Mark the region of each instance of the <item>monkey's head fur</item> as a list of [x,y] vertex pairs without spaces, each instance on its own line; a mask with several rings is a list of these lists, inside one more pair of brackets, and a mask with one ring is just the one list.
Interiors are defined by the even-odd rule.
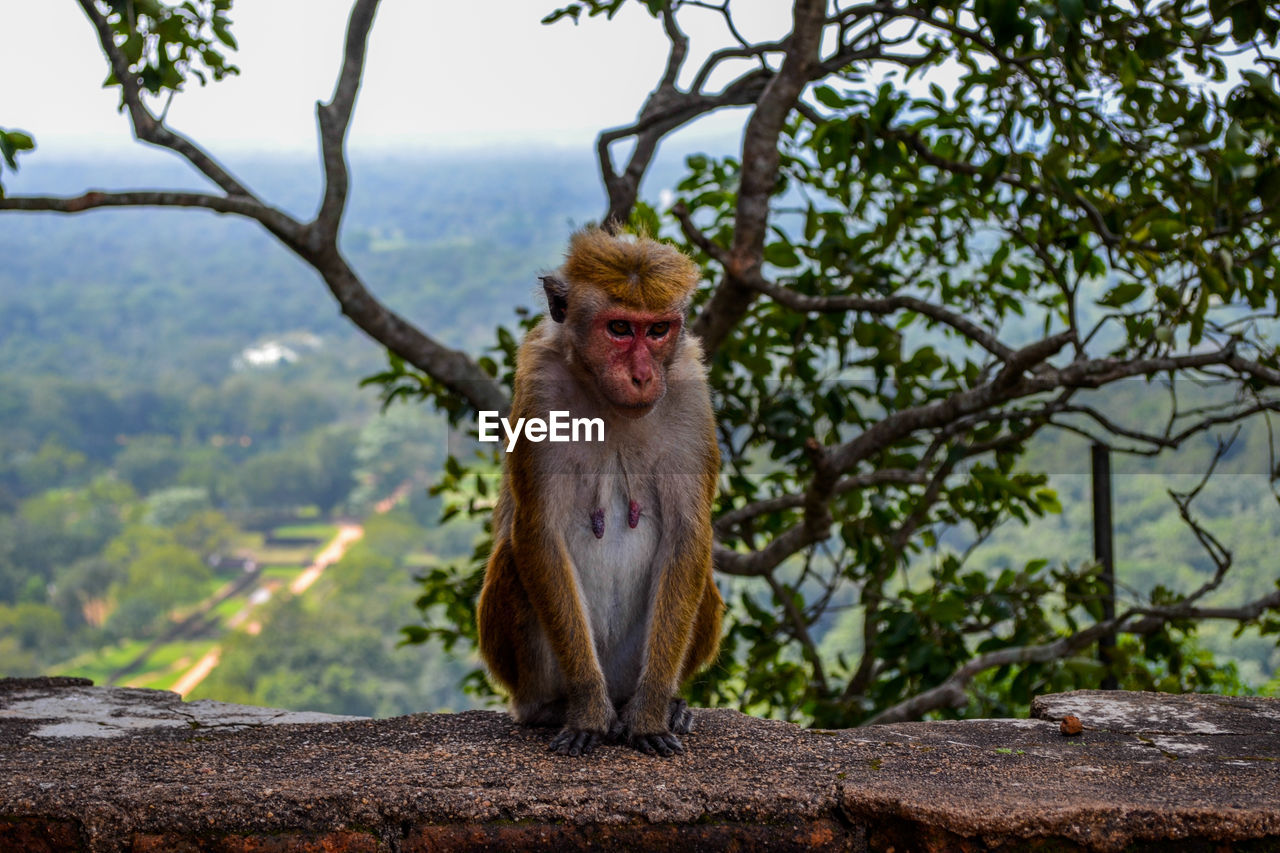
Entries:
[[592,227],[578,231],[571,238],[562,274],[571,287],[576,283],[590,283],[600,288],[617,304],[634,310],[654,312],[686,309],[689,297],[700,279],[700,270],[694,261],[673,247],[645,236],[631,237],[614,236],[599,228]]

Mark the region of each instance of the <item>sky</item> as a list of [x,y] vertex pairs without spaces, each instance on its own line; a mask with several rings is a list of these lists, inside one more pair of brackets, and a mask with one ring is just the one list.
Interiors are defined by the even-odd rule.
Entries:
[[[600,129],[629,122],[662,72],[667,44],[659,24],[632,3],[610,23],[602,18],[544,26],[539,19],[557,6],[556,0],[469,0],[383,0],[371,37],[369,58],[350,138],[351,150],[431,150],[533,144],[588,148]],[[169,110],[169,125],[213,149],[274,152],[313,150],[315,143],[314,103],[330,97],[337,72],[350,0],[238,0],[233,9],[234,32],[241,48],[231,57],[242,74],[202,88],[194,80]],[[0,127],[29,131],[45,153],[126,153],[133,145],[126,117],[116,112],[117,93],[100,88],[107,69],[92,29],[74,0],[0,0]],[[755,4],[760,18],[739,22],[749,37],[776,37],[788,22],[786,3]],[[725,36],[714,13],[690,9],[687,28],[704,52],[723,43]],[[742,118],[723,116],[707,119],[692,133],[729,133]]]

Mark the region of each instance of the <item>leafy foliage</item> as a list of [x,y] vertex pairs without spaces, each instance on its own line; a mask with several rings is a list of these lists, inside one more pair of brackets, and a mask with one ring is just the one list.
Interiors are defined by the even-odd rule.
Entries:
[[[1208,562],[1207,578],[1129,591],[1113,620],[1097,568],[1075,551],[1024,548],[1016,560],[984,561],[977,556],[1009,521],[1042,525],[1066,508],[1029,448],[1044,435],[1078,435],[1141,455],[1158,455],[1192,444],[1216,428],[1279,410],[1280,354],[1275,344],[1280,186],[1277,14],[1264,3],[1170,0],[1140,7],[1086,0],[1049,5],[1008,0],[962,0],[896,5],[793,0],[792,30],[773,40],[748,41],[734,19],[748,3],[636,0],[671,42],[663,73],[632,124],[601,133],[597,150],[608,200],[606,222],[660,231],[700,258],[708,279],[688,329],[702,339],[717,397],[724,464],[714,555],[730,608],[724,654],[693,692],[703,700],[834,726],[1022,705],[1036,689],[1093,684],[1104,668],[1129,686],[1238,688],[1233,673],[1201,657],[1191,636],[1208,617],[1274,633],[1280,591],[1251,589],[1247,600],[1219,603],[1235,558],[1190,511],[1203,486],[1170,497]],[[146,204],[197,205],[254,219],[322,275],[345,312],[393,351],[388,369],[372,378],[386,397],[431,400],[459,424],[468,410],[503,404],[515,337],[502,331],[495,354],[474,360],[445,347],[373,297],[349,264],[344,250],[376,269],[375,236],[338,245],[348,182],[339,164],[374,7],[355,5],[339,87],[320,113],[327,193],[318,217],[308,224],[264,203],[141,104],[139,92],[174,93],[187,73],[221,69],[219,5],[108,4],[86,10],[115,69],[138,137],[176,152],[213,181],[224,194],[148,193]],[[670,211],[638,203],[640,185],[663,138],[694,118],[728,107],[748,108],[740,149],[693,156]],[[477,584],[483,544],[469,561],[426,570],[419,602],[429,621],[405,632],[408,640],[470,641],[474,627],[467,604]],[[485,516],[492,491],[493,457],[450,460],[439,491],[449,515]],[[0,209],[80,211],[99,205],[143,203],[138,196],[94,194],[0,200]],[[1168,405],[1141,418],[1106,395],[1127,378],[1163,386]],[[696,52],[680,24],[684,12],[718,15],[736,45]],[[613,18],[627,0],[574,0],[544,19]],[[85,461],[52,444],[32,462],[73,478]],[[1121,635],[1105,664],[1095,663],[1097,643]],[[365,566],[374,576],[396,563],[379,557]],[[628,141],[625,167],[614,162],[614,143]],[[170,475],[139,463],[136,475]]]
[[[21,152],[34,150],[35,142],[30,135],[20,131],[0,128],[0,159],[4,160],[0,168],[0,174],[5,166],[15,172],[18,168],[17,155]],[[4,195],[3,182],[0,180],[0,199]]]
[[[106,20],[128,65],[143,90],[153,95],[181,92],[188,77],[194,77],[204,86],[211,76],[214,82],[239,73],[239,69],[226,60],[226,51],[236,49],[237,44],[230,30],[232,0],[186,0],[180,3],[167,3],[162,0],[105,0]],[[113,71],[104,85],[120,85]]]
[[[1280,193],[1278,69],[1260,51],[1278,39],[1275,12],[1259,4],[1156,4],[1141,11],[1099,2],[1043,5],[979,0],[887,8],[797,2],[796,30],[775,43],[742,43],[737,55],[759,58],[769,86],[753,97],[741,153],[690,156],[666,232],[704,263],[708,281],[694,326],[707,344],[725,462],[717,524],[718,562],[730,606],[723,655],[692,691],[701,700],[833,726],[937,712],[1013,713],[1040,690],[1092,686],[1109,670],[1126,687],[1229,688],[1237,677],[1196,653],[1194,605],[1224,577],[1231,560],[1210,549],[1218,568],[1207,586],[1136,591],[1109,625],[1102,605],[1110,594],[1088,552],[1047,553],[997,568],[974,559],[974,551],[1010,521],[1036,525],[1063,505],[1029,450],[1038,435],[1060,429],[1144,454],[1169,450],[1219,424],[1275,410],[1277,285],[1276,227]],[[718,11],[736,34],[729,7],[677,2],[643,4],[663,22],[673,47],[667,71],[634,126],[602,135],[606,142],[631,134],[651,146],[668,110],[710,111],[717,101],[697,88],[718,61],[713,53],[686,91],[675,85],[688,43],[675,18],[685,4]],[[422,603],[435,620],[420,636],[468,637],[472,626],[443,587],[472,588],[481,564],[426,576]],[[1143,423],[1108,405],[1117,395],[1092,391],[1128,377],[1165,378],[1173,401]],[[626,202],[606,146],[601,154],[612,205],[653,231],[653,208]],[[592,1],[561,7],[545,20],[616,14],[624,3]],[[827,32],[829,56],[804,57],[803,26]],[[471,469],[459,465],[444,485],[458,502],[470,493]],[[1233,78],[1227,57],[1243,44],[1263,58]],[[1181,377],[1233,383],[1225,396],[1187,391]],[[781,101],[789,66],[807,75],[807,94]],[[1103,664],[1098,662],[1098,636],[1134,631]],[[770,131],[765,109],[787,115]]]

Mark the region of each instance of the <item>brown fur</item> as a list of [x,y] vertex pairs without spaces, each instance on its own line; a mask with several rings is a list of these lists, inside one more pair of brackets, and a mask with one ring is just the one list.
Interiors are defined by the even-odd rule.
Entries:
[[644,236],[628,239],[615,237],[598,228],[587,228],[573,234],[562,272],[570,286],[580,283],[599,289],[616,303],[631,309],[657,312],[669,310],[674,307],[683,312],[687,306],[687,300],[700,278],[699,268],[691,259],[673,247]]
[[[494,543],[478,608],[480,651],[494,680],[510,694],[514,717],[530,725],[564,725],[565,732],[620,733],[644,748],[646,736],[660,736],[679,747],[670,730],[670,710],[679,685],[716,657],[723,603],[713,580],[711,516],[719,469],[719,452],[699,346],[682,334],[662,365],[669,390],[643,418],[619,414],[602,395],[590,370],[581,370],[582,330],[545,319],[527,337],[519,352],[512,417],[546,417],[551,409],[568,410],[572,417],[603,417],[606,423],[604,444],[556,444],[519,441],[505,460],[503,482],[494,516]],[[570,305],[611,306],[610,292],[631,269],[638,277],[633,291],[648,301],[661,292],[677,303],[649,301],[646,310],[668,311],[688,297],[687,258],[651,240],[632,244],[594,230],[575,235],[563,275]],[[605,537],[594,537],[589,516],[598,505],[609,513]],[[626,518],[628,496],[644,507],[637,528],[629,529]],[[605,285],[583,278],[586,269],[606,276]]]

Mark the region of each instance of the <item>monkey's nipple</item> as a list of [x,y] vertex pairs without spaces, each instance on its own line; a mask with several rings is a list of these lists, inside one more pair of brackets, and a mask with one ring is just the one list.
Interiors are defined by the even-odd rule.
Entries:
[[633,529],[637,527],[641,513],[641,509],[639,505],[636,501],[632,500],[629,502],[628,519],[629,527]]
[[603,508],[598,508],[591,513],[591,525],[593,533],[597,539],[603,538],[605,527],[605,514]]

